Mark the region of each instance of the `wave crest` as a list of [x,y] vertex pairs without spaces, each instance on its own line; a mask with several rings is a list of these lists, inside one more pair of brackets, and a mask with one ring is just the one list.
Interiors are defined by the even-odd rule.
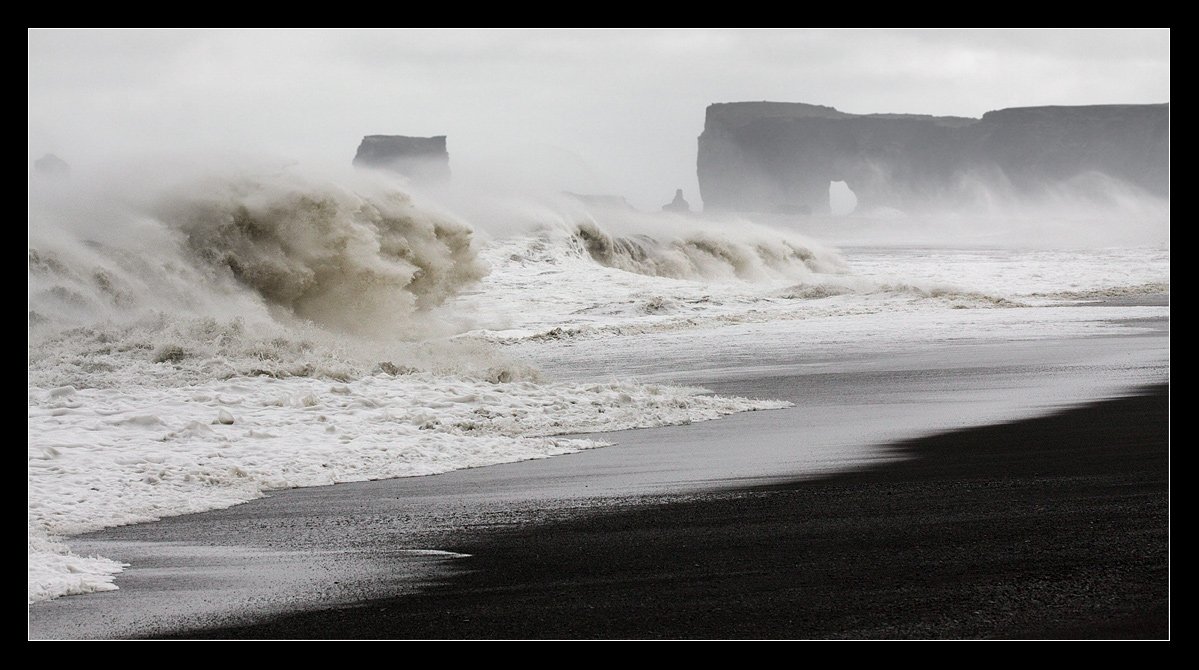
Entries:
[[699,228],[688,235],[657,237],[646,234],[623,236],[611,235],[593,221],[576,225],[574,236],[592,260],[602,265],[640,274],[685,279],[730,279],[757,280],[769,277],[832,271],[841,269],[832,256],[821,259],[811,248],[778,235],[773,240],[750,235],[716,234]]
[[285,307],[296,315],[339,330],[382,334],[402,329],[412,312],[433,308],[485,275],[486,269],[476,256],[470,228],[456,221],[420,210],[405,195],[394,192],[370,196],[335,188],[302,190],[258,184],[232,187],[221,196],[170,202],[161,215],[164,222],[184,233],[188,250],[204,263],[228,273],[271,303]]

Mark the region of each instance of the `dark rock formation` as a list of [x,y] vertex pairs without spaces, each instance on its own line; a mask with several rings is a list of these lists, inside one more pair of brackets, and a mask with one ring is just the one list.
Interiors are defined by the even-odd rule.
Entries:
[[34,162],[34,167],[37,173],[53,177],[66,177],[70,175],[70,167],[68,163],[60,158],[53,154],[47,154]]
[[394,171],[421,183],[436,183],[448,181],[450,175],[449,160],[445,136],[425,137],[415,137],[392,135],[371,135],[363,137],[353,161],[354,166]]
[[667,204],[661,208],[665,211],[684,213],[689,213],[691,210],[689,203],[684,199],[682,189],[676,189],[676,193],[672,202]]
[[887,206],[917,210],[921,205],[962,200],[983,189],[996,189],[1014,195],[1035,196],[1088,173],[1102,173],[1160,196],[1168,196],[1169,104],[1014,108],[988,112],[981,119],[895,114],[856,115],[821,106],[796,103],[746,102],[709,105],[704,132],[699,138],[698,175],[705,209],[789,213],[827,213],[830,181],[845,181],[859,199],[859,207]]

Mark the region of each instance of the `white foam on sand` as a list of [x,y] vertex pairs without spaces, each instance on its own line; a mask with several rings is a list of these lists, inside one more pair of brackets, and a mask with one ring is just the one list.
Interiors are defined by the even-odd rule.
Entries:
[[135,385],[87,389],[30,387],[29,392],[29,601],[33,602],[68,594],[110,589],[119,565],[109,559],[74,557],[57,538],[101,528],[226,507],[256,498],[269,490],[445,472],[451,470],[546,457],[604,445],[600,442],[557,437],[568,432],[595,432],[703,421],[735,412],[785,407],[787,403],[705,395],[703,389],[619,383],[599,384],[504,382],[421,373],[396,375],[381,373],[344,383],[316,378],[240,377],[185,386]]

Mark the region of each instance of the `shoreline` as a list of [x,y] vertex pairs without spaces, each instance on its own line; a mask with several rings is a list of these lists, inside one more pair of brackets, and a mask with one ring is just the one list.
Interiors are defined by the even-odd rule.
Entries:
[[648,496],[603,509],[580,509],[564,518],[462,531],[446,549],[471,556],[453,561],[452,575],[415,594],[275,617],[254,625],[179,631],[169,637],[266,638],[1152,638],[1169,637],[1168,385],[1154,385],[1131,396],[1084,405],[1047,416],[961,430],[897,443],[888,450],[906,458],[816,479],[702,493]]
[[706,386],[718,393],[794,400],[796,406],[784,410],[743,413],[712,422],[599,435],[617,445],[558,457],[455,471],[433,476],[371,481],[278,491],[243,505],[73,536],[73,547],[132,564],[118,579],[119,591],[67,597],[29,607],[30,636],[40,638],[137,638],[256,623],[286,613],[325,610],[417,592],[465,565],[460,560],[413,554],[412,550],[452,550],[463,538],[486,532],[568,521],[578,515],[625,509],[638,503],[701,499],[725,490],[823,478],[879,465],[898,456],[887,445],[964,428],[1007,423],[1125,393],[1132,387],[1168,380],[1168,344],[1162,335],[1150,339],[1126,336],[911,348],[870,359],[848,357],[842,363],[779,365],[733,377],[709,374]]

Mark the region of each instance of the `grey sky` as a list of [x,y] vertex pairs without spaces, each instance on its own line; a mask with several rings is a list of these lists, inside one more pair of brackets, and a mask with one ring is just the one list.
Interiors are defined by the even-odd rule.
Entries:
[[695,171],[696,142],[708,103],[744,100],[796,101],[830,105],[849,112],[902,112],[977,116],[991,109],[1022,105],[1168,102],[1170,35],[1167,30],[983,31],[913,30],[775,30],[165,31],[32,30],[29,34],[29,158],[51,151],[82,168],[148,151],[159,153],[240,151],[310,163],[348,164],[362,134],[447,135],[453,169],[464,178],[503,181],[522,177],[558,188],[624,194],[638,207],[651,208],[669,201],[678,186],[698,201]]

